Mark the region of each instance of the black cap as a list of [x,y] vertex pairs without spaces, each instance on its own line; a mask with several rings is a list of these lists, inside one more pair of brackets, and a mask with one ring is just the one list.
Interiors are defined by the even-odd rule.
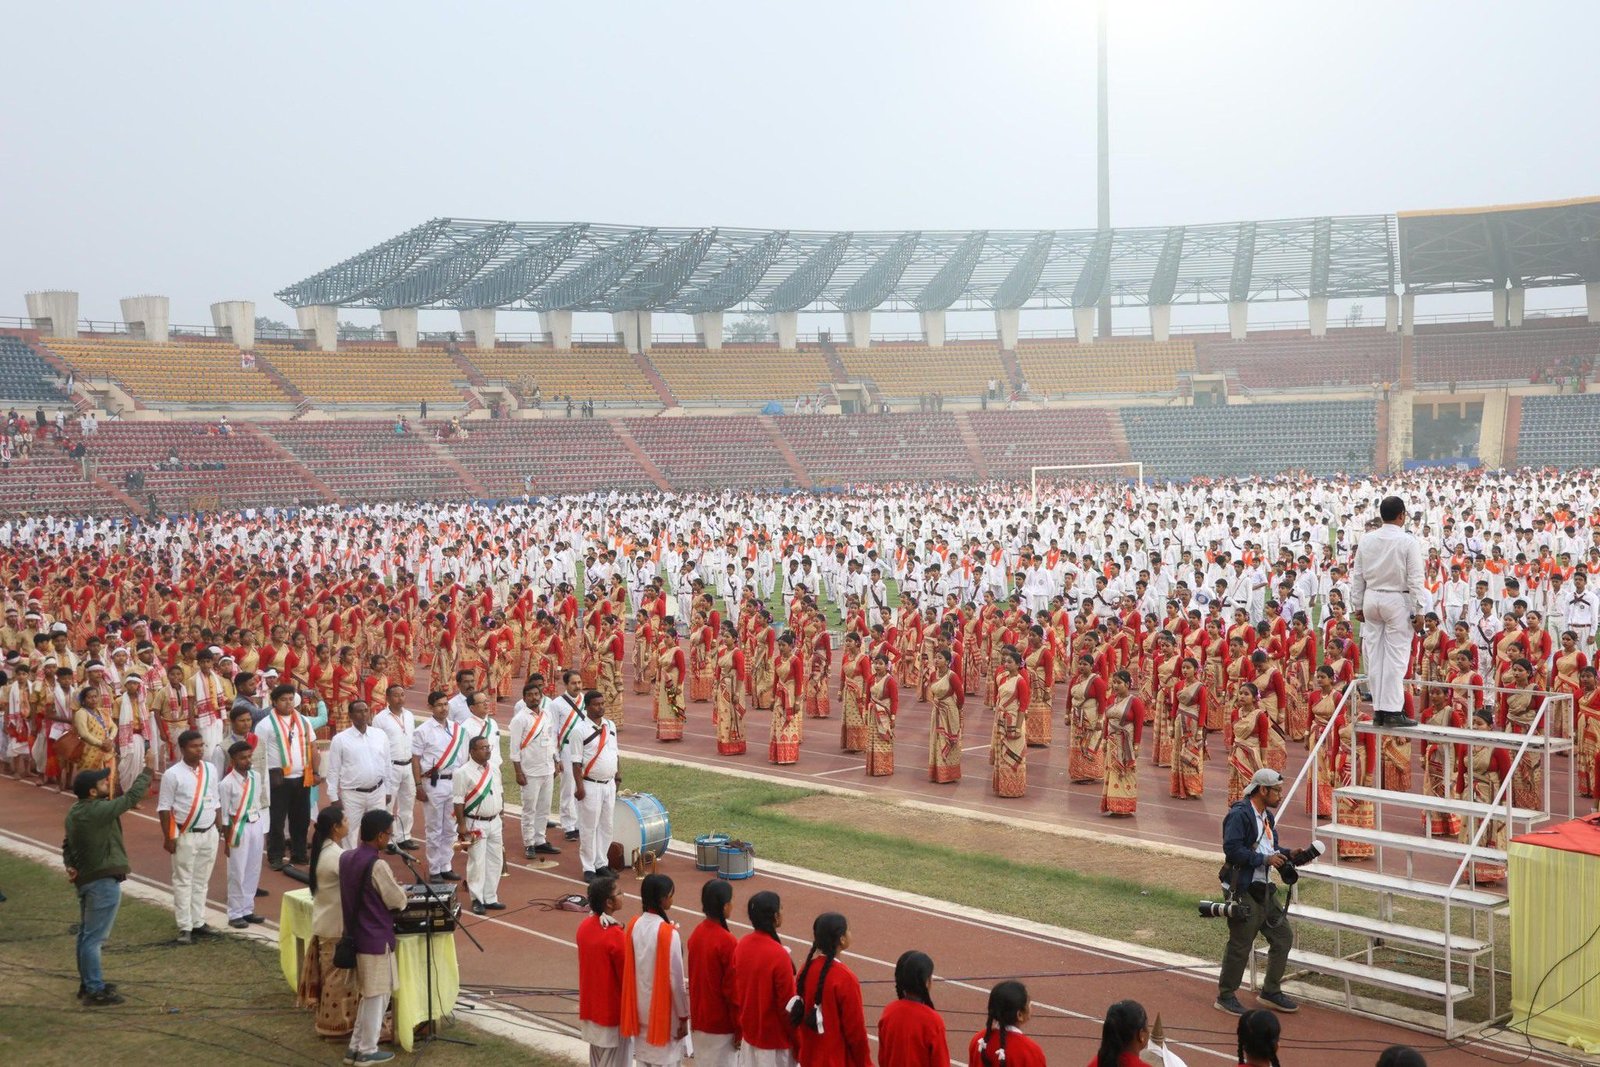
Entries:
[[91,794],[96,784],[102,780],[108,778],[110,773],[106,768],[97,770],[88,770],[79,772],[74,779],[73,788],[76,795],[79,799],[87,799]]

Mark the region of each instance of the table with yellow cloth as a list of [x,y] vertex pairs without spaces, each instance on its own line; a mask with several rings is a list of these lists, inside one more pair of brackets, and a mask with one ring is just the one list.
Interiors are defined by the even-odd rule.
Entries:
[[[396,1040],[405,1051],[412,1051],[415,1028],[431,1019],[443,1018],[454,1010],[459,992],[459,971],[453,931],[433,934],[433,1012],[427,1011],[427,946],[423,934],[404,934],[397,937],[396,962],[399,981],[391,999]],[[283,975],[291,990],[297,990],[302,963],[312,929],[312,903],[310,889],[297,889],[285,894],[279,920],[280,962]]]
[[1600,899],[1600,821],[1579,819],[1513,838],[1508,848],[1508,876],[1511,910],[1512,1010],[1509,1028],[1593,1053],[1600,1053],[1600,980],[1590,980],[1600,973],[1600,936],[1595,936],[1600,913],[1595,905]]

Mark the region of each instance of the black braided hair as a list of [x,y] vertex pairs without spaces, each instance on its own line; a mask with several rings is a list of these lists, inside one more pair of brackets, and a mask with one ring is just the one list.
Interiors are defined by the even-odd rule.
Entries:
[[[979,1045],[979,1054],[984,1065],[1003,1065],[1005,1060],[1006,1028],[1017,1024],[1030,1001],[1026,987],[1020,981],[1008,980],[1000,983],[993,988],[989,996],[985,1026]],[[997,1031],[997,1049],[991,1049],[990,1042]]]
[[1117,1067],[1124,1052],[1130,1051],[1139,1034],[1148,1024],[1148,1018],[1144,1008],[1136,1001],[1129,999],[1111,1004],[1103,1021],[1101,1042],[1096,1061],[1096,1067]]
[[896,962],[894,976],[896,998],[916,1001],[933,1009],[929,987],[935,966],[930,957],[921,951],[910,950],[903,953]]
[[754,931],[768,936],[781,945],[781,940],[778,936],[776,922],[781,909],[781,899],[777,893],[770,891],[762,891],[753,895],[747,903],[747,915]]
[[[844,915],[833,912],[826,912],[817,916],[813,924],[813,942],[797,980],[797,996],[790,1006],[790,1022],[797,1027],[803,1025],[817,1032],[822,1032],[821,1008],[820,1003],[826,977],[840,949],[840,942],[849,929]],[[824,958],[808,1005],[805,996],[805,979],[815,958],[820,953]]]
[[1280,1067],[1277,1051],[1281,1029],[1279,1021],[1273,1012],[1263,1009],[1252,1009],[1243,1013],[1239,1018],[1237,1026],[1238,1047],[1237,1054],[1239,1063],[1248,1063],[1248,1058],[1267,1059],[1272,1067]]

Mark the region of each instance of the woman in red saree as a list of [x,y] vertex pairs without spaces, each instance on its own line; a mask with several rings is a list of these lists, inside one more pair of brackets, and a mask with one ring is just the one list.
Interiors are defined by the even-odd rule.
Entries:
[[800,706],[804,670],[792,632],[786,632],[778,638],[774,669],[774,700],[769,737],[769,762],[778,765],[787,765],[797,762],[801,744],[803,719]]
[[1600,797],[1600,679],[1594,666],[1586,666],[1579,671],[1579,692],[1574,709],[1574,769],[1577,776],[1576,787],[1579,795],[1587,797]]
[[683,737],[686,712],[684,697],[688,673],[687,656],[677,644],[676,626],[672,620],[659,621],[659,637],[657,647],[652,653],[656,666],[656,686],[654,713],[657,740],[665,742],[681,741]]
[[[1467,745],[1457,777],[1457,794],[1485,804],[1493,803],[1506,776],[1511,773],[1509,752],[1505,748],[1483,745]],[[1474,884],[1488,884],[1505,882],[1507,869],[1502,862],[1473,862],[1472,879]],[[1481,840],[1482,846],[1502,850],[1506,848],[1506,828],[1504,819],[1491,818]],[[1491,713],[1486,709],[1471,718],[1470,729],[1487,732],[1493,728]],[[1477,830],[1476,821],[1469,821],[1461,830],[1461,841],[1470,842]],[[1514,804],[1521,806],[1520,802],[1513,799]]]
[[724,622],[714,654],[714,719],[718,755],[743,755],[746,751],[745,717],[748,711],[748,681],[747,661],[744,651],[738,647],[733,624]]
[[1241,682],[1235,694],[1229,741],[1229,782],[1227,802],[1230,806],[1243,797],[1243,790],[1256,771],[1266,766],[1264,755],[1267,733],[1270,727],[1266,714],[1257,704],[1258,692],[1254,682]]
[[1030,697],[1020,652],[1013,646],[1007,645],[1000,652],[1001,674],[997,688],[994,725],[991,738],[990,757],[992,772],[992,788],[997,796],[1011,798],[1023,796],[1026,791],[1026,710]]
[[1170,793],[1173,798],[1187,799],[1201,797],[1204,791],[1203,767],[1207,756],[1205,723],[1208,719],[1209,691],[1193,659],[1184,659],[1181,678],[1175,683],[1172,701],[1172,717],[1169,723],[1171,755]]
[[[1337,741],[1338,747],[1335,756],[1335,768],[1338,786],[1372,787],[1378,760],[1376,735],[1369,733],[1353,734],[1343,725],[1347,711],[1341,711],[1330,742]],[[1374,804],[1370,801],[1341,796],[1336,801],[1337,821],[1355,828],[1372,829],[1375,825]],[[1375,855],[1375,847],[1372,843],[1339,838],[1336,847],[1340,861],[1367,859]]]
[[930,726],[929,775],[931,781],[942,784],[959,781],[961,777],[964,695],[962,680],[954,670],[952,653],[947,647],[934,652],[937,674],[928,690],[933,703]]
[[1103,715],[1107,691],[1105,680],[1095,671],[1093,657],[1084,655],[1079,658],[1069,683],[1067,724],[1069,728],[1068,778],[1075,783],[1098,782],[1105,777],[1105,763]]
[[706,703],[711,701],[714,681],[717,634],[713,631],[704,612],[697,609],[692,615],[687,646],[689,681],[689,701],[693,703]]
[[1136,766],[1144,716],[1143,703],[1131,693],[1132,679],[1128,670],[1118,670],[1112,675],[1109,698],[1105,709],[1103,742],[1105,777],[1100,810],[1104,816],[1131,816],[1136,813],[1138,788]]
[[893,673],[889,653],[885,650],[877,653],[872,660],[873,681],[868,690],[867,711],[867,746],[866,773],[870,776],[886,776],[894,773],[894,731],[899,709],[898,683]]
[[845,635],[840,674],[840,703],[842,716],[841,733],[841,746],[844,753],[864,752],[867,744],[867,722],[866,705],[868,689],[872,682],[872,663],[862,651],[862,640],[853,630]]
[[1310,729],[1309,704],[1317,688],[1313,678],[1317,664],[1317,647],[1316,636],[1310,628],[1305,612],[1297,611],[1292,615],[1289,631],[1285,639],[1285,672],[1290,694],[1290,713],[1287,725],[1289,740],[1304,743],[1308,748],[1316,740]]
[[[1448,789],[1454,778],[1457,747],[1424,738],[1422,742],[1423,784],[1424,795],[1446,799],[1454,796]],[[1459,706],[1451,701],[1451,690],[1442,688],[1425,689],[1427,702],[1419,721],[1424,725],[1462,729],[1467,728],[1466,717]],[[1457,837],[1462,824],[1459,815],[1443,812],[1424,812],[1422,816],[1425,834],[1437,837]]]
[[[1311,788],[1308,780],[1305,798],[1307,813],[1316,819],[1329,818],[1334,812],[1333,796],[1339,738],[1335,735],[1329,735],[1317,751],[1317,779],[1315,789]],[[1315,688],[1308,701],[1308,733],[1310,743],[1314,746],[1323,735],[1336,714],[1343,691],[1337,686],[1335,674],[1331,667],[1322,664],[1315,673]]]
[[1030,702],[1027,712],[1028,720],[1028,744],[1033,747],[1048,747],[1052,738],[1052,702],[1055,679],[1055,664],[1052,650],[1044,639],[1044,627],[1035,624],[1028,632],[1028,645],[1024,660],[1028,672],[1030,689]]
[[[1527,733],[1534,729],[1534,723],[1544,705],[1544,697],[1529,690],[1534,672],[1531,663],[1524,657],[1511,663],[1506,676],[1507,689],[1500,693],[1500,720],[1502,728],[1513,733]],[[1512,775],[1512,802],[1514,806],[1539,810],[1544,810],[1543,749],[1530,747],[1523,755]],[[1548,732],[1549,723],[1542,723],[1538,730]]]

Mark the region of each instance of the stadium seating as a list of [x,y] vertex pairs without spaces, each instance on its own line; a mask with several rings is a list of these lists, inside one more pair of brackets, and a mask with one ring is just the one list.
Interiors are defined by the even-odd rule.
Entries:
[[1236,341],[1223,336],[1194,338],[1196,371],[1207,373],[1236,372],[1240,384],[1250,389],[1282,389],[1333,386],[1370,386],[1375,383],[1396,381],[1399,373],[1400,337],[1379,327],[1336,329],[1320,339],[1305,333],[1264,333]]
[[59,515],[66,516],[127,514],[126,504],[85,478],[79,461],[70,458],[52,442],[41,440],[35,443],[31,457],[24,460],[14,460],[9,467],[0,470],[0,521],[26,516]]
[[317,403],[402,405],[411,407],[422,400],[443,405],[461,405],[463,397],[454,383],[468,377],[441,347],[405,350],[399,347],[345,343],[334,353],[302,349],[286,345],[261,345],[260,352],[281,375],[304,395]]
[[656,485],[627,450],[609,422],[602,419],[543,419],[470,422],[468,438],[446,443],[449,451],[493,497],[520,496],[524,490],[524,477],[532,475],[534,495],[567,492],[653,489]]
[[1376,441],[1376,406],[1371,400],[1295,404],[1270,403],[1207,407],[1135,407],[1122,409],[1121,415],[1132,459],[1145,462],[1147,477],[1172,478],[1268,475],[1290,470],[1305,470],[1318,476],[1370,470]]
[[[264,506],[283,506],[324,502],[324,496],[299,468],[285,463],[279,453],[254,433],[236,427],[227,437],[213,433],[214,423],[102,421],[96,434],[83,439],[101,477],[121,488],[129,470],[140,470],[144,479],[143,489],[128,491],[143,502],[146,493],[154,492],[163,511]],[[175,454],[184,468],[221,462],[223,469],[152,470],[152,465],[164,463]]]
[[991,378],[1005,383],[1006,377],[996,342],[953,342],[942,348],[931,348],[920,342],[874,342],[869,349],[838,348],[838,354],[850,377],[872,379],[880,395],[891,398],[911,397],[937,391],[950,398],[980,396]]
[[1600,394],[1555,396],[1530,396],[1522,398],[1521,416],[1516,462],[1522,466],[1582,467],[1600,465]]
[[51,339],[47,346],[75,370],[80,379],[110,378],[141,401],[217,405],[284,405],[290,400],[261,370],[243,367],[241,350],[224,341],[156,343],[119,337],[105,338]]
[[558,395],[572,395],[577,402],[587,399],[643,405],[659,405],[659,397],[630,354],[620,347],[585,347],[574,350],[555,350],[545,346],[499,347],[492,351],[465,350],[464,354],[488,381],[516,386],[520,383],[537,384],[547,405]]
[[727,345],[718,352],[691,346],[663,345],[650,348],[649,357],[680,404],[778,400],[786,406],[798,396],[816,395],[819,384],[832,381],[830,368],[820,349],[803,347],[795,352],[783,352],[774,345]]
[[1050,395],[1089,393],[1170,393],[1177,387],[1177,374],[1195,369],[1195,348],[1192,341],[1180,339],[1165,341],[1109,339],[1085,345],[1062,339],[1020,340],[1014,354],[1031,393]]
[[775,424],[817,486],[853,482],[947,479],[969,481],[977,476],[953,414],[897,414],[877,416],[788,415],[775,418]]
[[1033,465],[1125,462],[1128,457],[1119,453],[1120,428],[1114,424],[1115,415],[1106,409],[1067,409],[1047,411],[974,412],[967,415],[990,475],[997,478],[1027,478]]
[[388,420],[327,422],[287,422],[261,425],[265,430],[336,492],[351,501],[412,500],[465,500],[474,495],[457,472],[421,435],[432,433],[432,426],[416,426],[412,435],[396,436]]
[[21,338],[12,336],[0,336],[0,399],[24,403],[62,401],[62,395],[52,380],[59,377],[54,369]]
[[1560,368],[1573,362],[1600,358],[1600,326],[1590,326],[1578,320],[1529,320],[1523,327],[1496,329],[1483,324],[1459,324],[1418,328],[1414,344],[1416,381],[1432,383],[1494,381],[1525,382],[1561,377]]
[[741,416],[717,418],[647,418],[624,420],[635,441],[675,488],[755,487],[794,484],[795,476],[757,418]]

